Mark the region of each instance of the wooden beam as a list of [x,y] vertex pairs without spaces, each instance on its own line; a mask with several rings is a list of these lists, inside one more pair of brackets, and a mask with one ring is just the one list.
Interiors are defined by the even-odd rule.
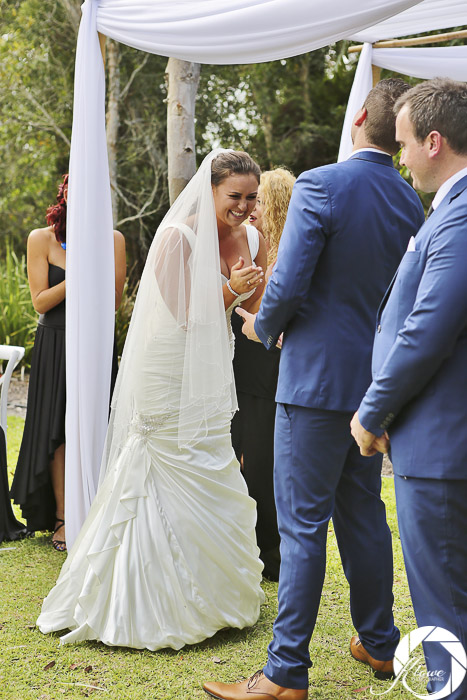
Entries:
[[[461,38],[467,38],[467,30],[460,30],[446,33],[428,36],[408,38],[409,39],[395,39],[377,42],[373,44],[373,48],[391,48],[417,46],[448,41]],[[358,53],[362,51],[364,45],[355,45],[348,48],[348,53]]]
[[372,82],[373,88],[380,81],[381,77],[381,68],[377,66],[373,65],[372,66]]
[[104,65],[105,68],[106,54],[105,46],[106,40],[106,35],[104,35],[99,32],[98,33],[99,41]]

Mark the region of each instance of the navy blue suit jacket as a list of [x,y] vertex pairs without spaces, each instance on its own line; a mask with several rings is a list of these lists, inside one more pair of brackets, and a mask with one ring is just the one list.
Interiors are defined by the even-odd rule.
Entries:
[[355,154],[347,161],[318,168],[303,173],[295,184],[273,274],[267,286],[255,324],[257,335],[267,347],[272,347],[284,331],[276,401],[319,409],[355,411],[371,380],[371,357],[376,313],[382,297],[407,247],[409,238],[417,232],[423,221],[423,209],[417,195],[394,168],[391,157],[381,152],[366,151]]
[[391,439],[391,455],[396,473],[408,477],[467,479],[467,176],[456,183],[421,229],[415,239],[415,249],[406,252],[394,280],[381,305],[378,316],[373,358],[374,379],[359,409],[359,418],[364,428],[378,435],[387,429]]

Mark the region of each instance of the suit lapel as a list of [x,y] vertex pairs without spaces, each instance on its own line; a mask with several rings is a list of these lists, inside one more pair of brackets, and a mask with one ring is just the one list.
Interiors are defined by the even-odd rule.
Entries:
[[[467,176],[465,176],[455,184],[439,205],[436,210],[432,210],[433,216],[441,207],[450,205],[454,200],[458,198],[467,187]],[[379,323],[383,311],[391,292],[396,280],[400,265],[396,271],[384,295],[377,312],[377,320]],[[417,234],[418,236],[424,225],[424,223]],[[354,157],[357,157],[361,154],[358,154]]]
[[466,176],[460,180],[453,186],[452,190],[448,193],[447,198],[449,198],[449,205],[458,197],[462,194],[467,187],[467,176]]
[[379,322],[381,318],[382,313],[386,304],[395,282],[397,275],[398,275],[399,267],[398,267],[387,289],[379,306],[377,313],[377,321]]
[[467,187],[467,175],[466,175],[453,185],[446,195],[441,201],[437,207],[436,206],[435,212],[441,211],[443,208],[448,206],[460,196],[464,192]]

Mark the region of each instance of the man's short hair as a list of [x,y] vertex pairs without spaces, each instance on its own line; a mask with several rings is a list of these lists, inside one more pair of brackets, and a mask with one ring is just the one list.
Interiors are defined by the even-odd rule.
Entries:
[[367,139],[370,143],[393,155],[398,152],[399,146],[395,139],[395,125],[394,106],[399,97],[411,87],[401,79],[395,78],[382,80],[371,90],[366,99],[363,106],[367,112],[367,116],[364,122],[364,132]]
[[455,152],[463,155],[467,154],[467,83],[444,78],[435,78],[435,79],[423,82],[413,87],[399,98],[394,107],[395,115],[407,104],[409,117],[413,127],[415,136],[418,141],[423,142],[431,131],[438,131],[446,140],[450,148]]

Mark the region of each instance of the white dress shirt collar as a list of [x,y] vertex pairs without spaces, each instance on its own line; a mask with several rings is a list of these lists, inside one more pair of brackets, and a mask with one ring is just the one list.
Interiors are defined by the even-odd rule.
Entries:
[[465,176],[467,175],[467,167],[457,172],[452,176],[445,181],[440,187],[436,193],[432,203],[433,210],[435,210],[454,185],[456,183]]
[[353,156],[358,153],[367,152],[373,152],[383,154],[391,157],[390,154],[380,149],[369,147],[365,148],[361,148],[353,151],[352,152],[349,157]]

